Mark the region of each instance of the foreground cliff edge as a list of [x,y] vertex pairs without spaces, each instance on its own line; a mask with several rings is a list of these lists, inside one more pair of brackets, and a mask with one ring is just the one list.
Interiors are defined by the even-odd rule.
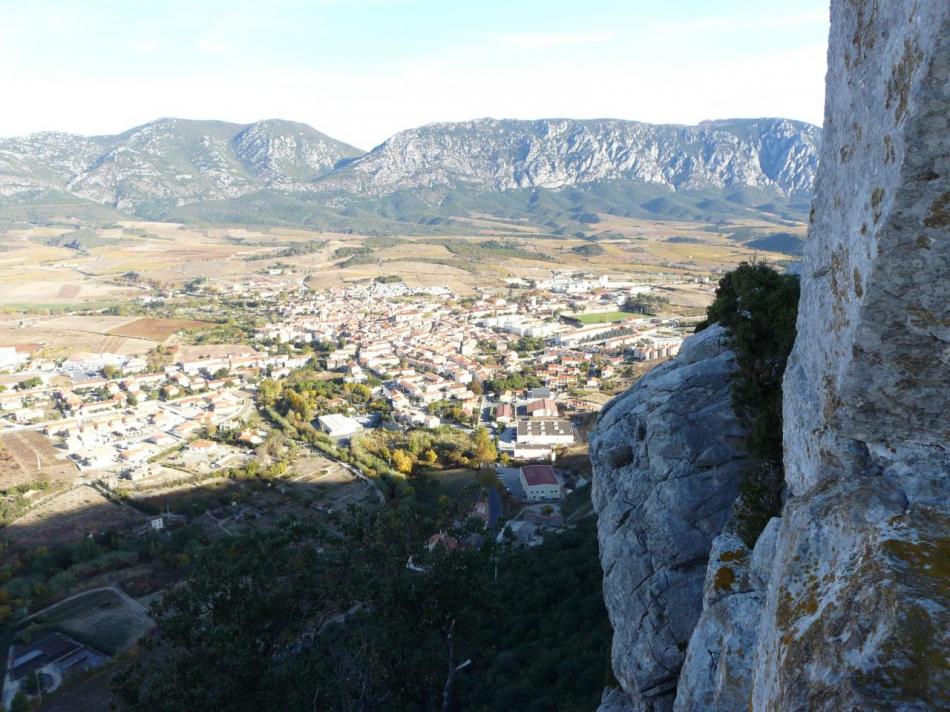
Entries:
[[797,338],[784,381],[785,505],[749,549],[729,528],[742,457],[741,431],[730,408],[728,336],[715,326],[687,341],[679,357],[653,372],[606,409],[590,440],[605,596],[614,629],[613,668],[622,690],[606,691],[601,710],[733,710],[950,709],[950,680],[947,600],[950,589],[950,406],[950,289],[948,285],[950,195],[946,176],[950,163],[950,5],[942,0],[895,2],[836,0],[832,1],[824,133],[810,229],[802,271]]

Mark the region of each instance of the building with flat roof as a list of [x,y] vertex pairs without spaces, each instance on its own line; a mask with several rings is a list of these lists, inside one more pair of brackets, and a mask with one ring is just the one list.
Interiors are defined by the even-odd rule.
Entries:
[[109,660],[108,656],[58,632],[52,632],[31,643],[12,646],[9,658],[7,674],[7,684],[4,690],[4,702],[8,705],[17,691],[23,688],[28,677],[34,674],[39,676],[43,692],[51,692],[58,688],[67,675],[85,671],[101,666]]
[[573,428],[569,420],[552,418],[532,418],[528,419],[519,419],[517,423],[517,443],[524,445],[571,445],[574,441]]
[[537,464],[539,465],[526,465],[521,468],[520,477],[522,486],[529,501],[560,499],[563,494],[563,483],[554,468],[549,465]]
[[338,441],[347,440],[356,434],[363,431],[363,426],[355,419],[339,414],[330,414],[318,416],[318,422],[321,430],[331,438]]

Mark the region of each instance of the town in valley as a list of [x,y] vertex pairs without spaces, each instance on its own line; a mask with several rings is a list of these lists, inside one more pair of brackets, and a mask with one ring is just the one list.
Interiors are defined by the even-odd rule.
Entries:
[[450,506],[481,525],[465,538],[431,530],[426,547],[500,547],[528,550],[591,517],[586,435],[601,408],[648,370],[673,356],[704,314],[721,272],[752,253],[695,225],[677,226],[703,236],[704,244],[643,238],[658,226],[631,226],[612,243],[570,238],[530,241],[521,235],[437,239],[204,231],[166,224],[130,223],[83,231],[68,248],[53,227],[6,232],[4,313],[0,314],[0,471],[7,571],[0,613],[16,631],[7,658],[4,704],[21,693],[51,695],[125,654],[152,626],[148,608],[181,579],[196,548],[294,519],[332,526],[346,512],[406,500],[431,513]]

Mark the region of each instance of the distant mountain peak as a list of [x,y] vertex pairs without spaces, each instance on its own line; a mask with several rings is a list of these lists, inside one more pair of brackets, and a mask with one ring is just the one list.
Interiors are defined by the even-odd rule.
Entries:
[[382,195],[399,190],[450,188],[467,185],[491,191],[535,187],[554,189],[607,181],[632,181],[660,184],[674,191],[737,188],[776,190],[784,196],[811,192],[817,163],[818,127],[782,119],[732,119],[704,122],[697,126],[656,125],[612,119],[583,120],[563,119],[516,120],[479,119],[461,122],[432,124],[399,132],[381,145],[321,180],[323,188]]
[[208,200],[228,199],[269,187],[295,188],[332,169],[342,159],[358,156],[363,152],[301,123],[270,119],[250,124],[163,117],[112,136],[86,137],[52,133],[0,140],[0,195],[33,190],[58,190],[133,213],[143,205],[161,204],[180,205]]
[[[388,196],[410,194],[417,205],[441,207],[448,194],[502,194],[520,190],[589,190],[597,186],[612,186],[614,201],[631,200],[630,188],[645,186],[646,199],[640,206],[649,211],[671,203],[671,196],[705,194],[715,199],[747,193],[762,197],[762,203],[806,199],[814,184],[820,128],[784,118],[717,119],[691,126],[619,120],[558,118],[519,120],[486,117],[457,122],[438,122],[401,131],[367,153],[298,122],[272,118],[248,124],[163,117],[113,136],[87,137],[51,132],[0,140],[0,195],[64,192],[143,217],[166,216],[187,205],[234,200],[267,190],[331,210],[386,200]],[[629,213],[632,206],[602,201],[603,209]],[[256,200],[255,215],[266,214],[269,196]]]

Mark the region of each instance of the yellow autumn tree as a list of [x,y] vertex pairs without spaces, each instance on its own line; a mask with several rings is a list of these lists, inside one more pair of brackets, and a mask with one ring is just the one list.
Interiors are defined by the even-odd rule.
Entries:
[[400,449],[395,449],[392,454],[392,460],[394,465],[398,471],[404,474],[411,474],[414,462],[412,456],[404,450]]

